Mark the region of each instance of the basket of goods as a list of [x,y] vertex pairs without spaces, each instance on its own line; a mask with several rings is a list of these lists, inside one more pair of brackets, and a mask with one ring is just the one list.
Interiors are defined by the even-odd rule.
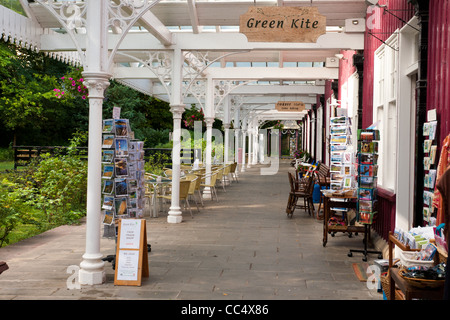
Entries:
[[432,267],[418,266],[410,267],[399,271],[399,275],[406,281],[411,285],[418,288],[437,288],[444,285],[445,281],[445,270],[446,266],[444,262]]

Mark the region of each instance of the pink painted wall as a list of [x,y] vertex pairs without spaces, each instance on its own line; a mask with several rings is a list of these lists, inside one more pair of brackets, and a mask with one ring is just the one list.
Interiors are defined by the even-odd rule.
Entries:
[[429,15],[428,53],[427,98],[427,110],[436,109],[438,122],[438,128],[436,137],[438,144],[438,150],[441,150],[442,141],[446,136],[450,134],[450,37],[450,0],[430,0]]

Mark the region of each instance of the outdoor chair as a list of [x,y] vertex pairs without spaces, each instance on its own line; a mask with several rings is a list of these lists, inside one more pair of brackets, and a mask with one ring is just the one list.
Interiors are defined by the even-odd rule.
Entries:
[[229,177],[231,173],[231,164],[226,164],[228,165],[225,165],[223,173],[223,178],[222,180],[224,184],[230,184],[230,180],[231,181],[229,178]]
[[[314,207],[312,197],[314,186],[314,179],[312,176],[302,179],[297,183],[294,181],[296,180],[292,173],[288,172],[288,176],[290,185],[290,191],[287,204],[286,211],[289,217],[292,217],[294,210],[298,208],[306,210],[307,209],[310,216],[311,216],[311,210],[314,215]],[[298,200],[303,198],[303,204],[298,204]]]
[[236,173],[237,167],[237,163],[235,162],[231,164],[230,169],[230,174],[233,180],[234,179],[237,183],[238,181],[237,175]]
[[[184,201],[186,209],[186,204],[190,212],[191,217],[193,218],[193,216],[188,197],[189,197],[189,189],[191,184],[191,180],[181,180],[180,183],[179,197],[180,201]],[[171,195],[160,195],[162,196],[158,196],[158,198],[162,198],[170,201],[171,199]]]
[[223,180],[224,172],[224,166],[223,168],[222,166],[217,168],[217,176],[216,183],[219,182],[220,182],[224,191],[226,192],[225,187]]
[[195,195],[197,180],[199,180],[199,178],[195,175],[191,174],[187,174],[189,175],[186,175],[186,180],[188,180],[191,182],[190,184],[188,193],[190,198],[191,197],[194,201],[196,205],[198,213],[199,212],[199,208],[197,200],[195,196]]
[[206,178],[207,178],[206,174],[203,178],[205,179],[201,186],[202,187],[204,188],[209,187],[211,191],[211,199],[213,199],[215,195],[216,199],[217,202],[218,200],[218,199],[215,186],[216,185],[216,181],[218,176],[218,172],[216,171],[213,172],[211,172],[210,177],[210,184],[206,183]]
[[[320,189],[324,189],[322,188],[328,189],[330,186],[330,180],[331,182],[330,173],[330,169],[327,165],[323,163],[319,163],[319,166],[315,173],[316,180],[318,184]],[[321,192],[318,210],[319,215],[320,211],[323,201],[323,195]]]

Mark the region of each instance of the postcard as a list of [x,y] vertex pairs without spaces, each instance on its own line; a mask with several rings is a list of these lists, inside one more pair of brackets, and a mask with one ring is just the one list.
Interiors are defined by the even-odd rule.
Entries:
[[371,212],[375,211],[376,201],[370,201],[360,200],[358,203],[360,211]]
[[127,157],[128,155],[128,139],[124,138],[116,138],[115,141],[115,156],[118,157]]
[[377,180],[375,177],[371,176],[360,176],[359,179],[359,184],[360,188],[373,188],[377,187]]
[[114,181],[112,180],[104,180],[103,183],[103,188],[102,193],[105,194],[112,194],[112,193],[114,190]]
[[331,138],[331,143],[344,144],[346,144],[347,140],[347,136],[345,135],[333,135]]
[[427,121],[425,124],[424,122],[423,129],[423,136],[429,136],[430,129],[430,125]]
[[114,150],[102,150],[102,163],[112,163],[112,161],[114,157]]
[[124,216],[127,215],[127,198],[125,197],[121,197],[119,198],[115,198],[114,201],[114,205],[116,217],[118,217],[119,218]]
[[433,121],[428,123],[429,129],[429,133],[428,137],[430,140],[434,140],[435,138],[437,126],[437,121]]
[[424,153],[429,153],[431,148],[432,142],[432,140],[428,139],[429,140],[424,140]]
[[128,194],[128,189],[127,180],[124,178],[117,178],[119,179],[115,179],[115,195],[118,196],[127,196]]
[[103,209],[110,210],[113,208],[114,204],[114,197],[112,196],[104,196],[102,207]]
[[366,224],[372,224],[373,218],[373,213],[371,212],[358,212],[358,215],[357,220],[359,223]]
[[344,165],[343,168],[343,174],[347,176],[351,175],[352,173],[352,169],[351,171],[352,166],[350,165]]
[[116,177],[120,177],[127,176],[129,172],[128,163],[126,158],[115,158],[114,161],[115,175]]
[[432,145],[430,148],[430,152],[429,163],[430,165],[434,165],[435,163],[437,149],[437,145]]
[[377,153],[378,151],[378,142],[371,142],[363,141],[359,141],[358,144],[358,148],[360,152],[365,153]]
[[330,172],[334,172],[341,173],[342,170],[341,165],[332,163],[330,167]]
[[333,181],[342,182],[343,178],[344,178],[342,174],[338,173],[333,173],[333,171],[330,175],[330,179]]
[[360,165],[359,170],[360,177],[361,176],[372,176],[372,177],[377,175],[377,166],[369,165]]
[[346,188],[351,188],[353,185],[353,178],[351,177],[345,177],[343,183],[343,187]]
[[107,120],[103,120],[103,125],[102,132],[105,133],[109,133],[113,132],[114,124],[114,120],[112,119],[105,119]]
[[372,189],[360,188],[358,191],[358,199],[361,200],[366,201],[370,201],[375,200],[376,196],[376,189]]
[[114,135],[104,134],[103,137],[102,148],[109,148],[113,147],[113,144],[115,136]]
[[108,179],[112,178],[114,171],[114,166],[112,165],[104,165],[103,168],[102,174],[102,178],[107,179]]
[[424,166],[424,170],[429,170],[430,168],[430,157],[424,157],[423,160]]
[[106,210],[102,213],[104,214],[103,223],[103,224],[108,225],[112,225],[114,221],[114,212],[109,210]]
[[331,162],[341,162],[342,160],[342,153],[340,152],[332,152],[331,155]]
[[127,137],[129,132],[128,131],[128,119],[115,119],[114,123],[115,127],[115,132],[116,136],[121,137]]

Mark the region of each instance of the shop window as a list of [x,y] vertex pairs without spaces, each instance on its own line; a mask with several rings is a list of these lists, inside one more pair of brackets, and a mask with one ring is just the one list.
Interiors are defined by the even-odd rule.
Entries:
[[378,170],[378,184],[382,187],[395,192],[396,179],[397,167],[396,169],[397,147],[397,94],[398,72],[398,51],[391,49],[397,47],[397,38],[395,34],[375,52],[374,71],[374,88],[373,121],[378,123],[378,128],[380,132]]

